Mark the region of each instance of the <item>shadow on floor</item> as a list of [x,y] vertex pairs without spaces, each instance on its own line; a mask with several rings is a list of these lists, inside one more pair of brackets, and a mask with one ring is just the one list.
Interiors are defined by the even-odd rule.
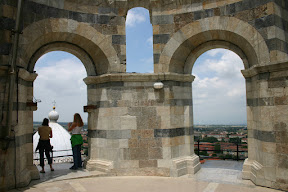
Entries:
[[82,168],[77,170],[73,170],[69,169],[73,164],[74,163],[56,163],[58,164],[53,164],[54,171],[50,171],[50,169],[49,165],[45,165],[45,173],[40,173],[41,168],[38,164],[37,168],[39,172],[40,178],[41,179],[36,180],[32,180],[28,186],[20,189],[22,190],[27,189],[35,185],[46,182],[47,183],[58,181],[74,179],[90,177],[103,177],[108,176],[108,174],[98,171],[89,171],[85,169]]

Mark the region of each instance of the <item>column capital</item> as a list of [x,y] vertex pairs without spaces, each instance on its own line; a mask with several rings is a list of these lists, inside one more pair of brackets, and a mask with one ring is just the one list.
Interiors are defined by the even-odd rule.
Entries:
[[99,76],[89,76],[84,79],[84,81],[87,85],[94,84],[98,84],[110,82],[149,82],[164,81],[168,81],[189,82],[193,82],[195,78],[195,76],[188,74],[167,73],[140,74],[138,73],[116,73],[114,74],[107,74]]
[[241,70],[242,73],[245,78],[250,78],[257,75],[261,73],[274,72],[288,70],[288,61],[280,63],[273,63],[266,65],[257,65],[245,70]]

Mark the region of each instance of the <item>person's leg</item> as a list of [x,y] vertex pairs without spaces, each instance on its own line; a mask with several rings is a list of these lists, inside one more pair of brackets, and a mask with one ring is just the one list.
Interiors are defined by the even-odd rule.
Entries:
[[39,172],[44,173],[45,173],[44,166],[44,149],[43,148],[39,148],[40,163],[40,165],[42,168],[43,169]]
[[54,171],[53,167],[52,166],[52,156],[51,158],[50,153],[51,149],[50,144],[46,146],[48,147],[45,148],[45,154],[47,158],[48,162],[48,163],[50,166],[50,170],[53,171]]
[[81,145],[78,145],[78,167],[81,168],[82,166],[81,152]]
[[74,165],[69,169],[77,169],[78,167],[78,159],[77,155],[78,157],[77,149],[77,145],[73,147],[72,146],[73,158]]

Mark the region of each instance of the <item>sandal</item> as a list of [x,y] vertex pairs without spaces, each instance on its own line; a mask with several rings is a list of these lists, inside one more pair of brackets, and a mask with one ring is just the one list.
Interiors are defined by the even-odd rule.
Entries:
[[51,171],[54,171],[54,168],[52,168]]
[[41,170],[40,173],[45,173],[45,171]]

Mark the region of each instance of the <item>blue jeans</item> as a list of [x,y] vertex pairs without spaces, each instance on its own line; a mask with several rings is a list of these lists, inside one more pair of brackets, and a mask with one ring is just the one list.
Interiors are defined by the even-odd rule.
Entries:
[[73,157],[74,164],[74,168],[82,167],[81,151],[81,145],[74,145],[76,146],[72,147]]

